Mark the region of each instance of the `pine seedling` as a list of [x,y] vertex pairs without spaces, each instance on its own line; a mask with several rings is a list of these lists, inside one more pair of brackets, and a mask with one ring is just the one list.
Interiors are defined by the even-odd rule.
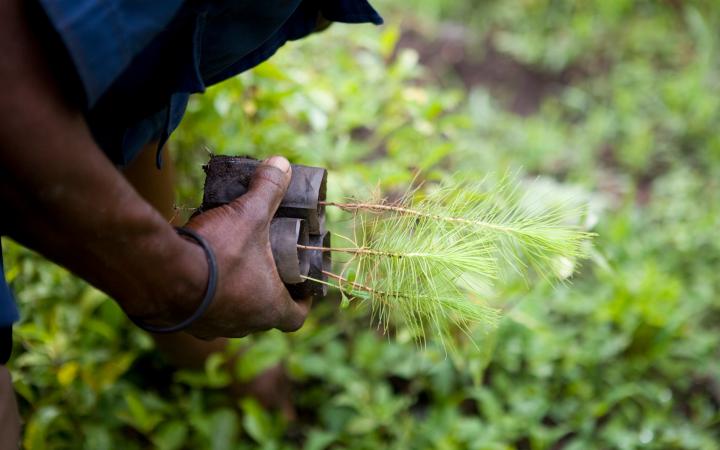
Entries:
[[339,236],[348,244],[320,250],[348,254],[347,259],[338,273],[326,272],[330,284],[340,290],[346,303],[355,300],[370,304],[373,318],[387,331],[390,323],[403,323],[418,340],[424,341],[429,334],[437,335],[444,344],[457,330],[469,334],[476,325],[493,328],[501,317],[501,310],[488,304],[482,293],[515,275],[523,276],[530,283],[532,273],[549,280],[559,280],[567,275],[563,269],[586,256],[592,234],[582,230],[577,224],[584,211],[565,202],[548,206],[532,198],[532,187],[523,189],[519,183],[506,178],[499,183],[481,182],[463,182],[443,186],[418,199],[419,195],[408,195],[398,202],[371,201],[329,202],[324,204],[352,212],[352,237]]

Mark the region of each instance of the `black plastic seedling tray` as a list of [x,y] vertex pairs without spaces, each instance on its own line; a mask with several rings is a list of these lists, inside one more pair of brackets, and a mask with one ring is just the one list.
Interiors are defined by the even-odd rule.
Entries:
[[[326,273],[330,272],[332,263],[331,252],[312,249],[301,250],[301,254],[305,254],[309,263],[308,277],[312,280],[306,280],[304,283],[291,286],[290,291],[294,297],[305,297],[309,296],[318,297],[324,297],[327,293],[327,284],[317,282],[313,280],[320,280],[326,282],[328,278]],[[331,233],[326,231],[323,235],[311,235],[309,238],[309,247],[316,247],[331,248]]]
[[304,251],[298,249],[298,245],[308,246],[310,241],[305,221],[301,219],[279,217],[272,220],[270,227],[270,241],[273,257],[279,274],[283,282],[287,284],[297,284],[305,281],[304,276],[308,276],[310,265],[310,256]]

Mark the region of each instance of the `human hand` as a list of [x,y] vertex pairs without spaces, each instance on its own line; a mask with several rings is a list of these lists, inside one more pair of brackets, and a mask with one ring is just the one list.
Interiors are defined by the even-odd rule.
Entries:
[[[277,328],[283,331],[295,331],[302,325],[311,305],[311,298],[293,300],[282,282],[276,269],[271,250],[269,235],[270,222],[286,191],[291,177],[291,168],[288,161],[281,157],[272,157],[258,167],[252,179],[247,193],[228,204],[214,208],[192,218],[185,226],[194,230],[208,241],[216,256],[218,269],[218,283],[214,300],[203,316],[191,325],[186,331],[200,338],[229,337],[240,337],[253,332]],[[197,254],[197,263],[201,266],[197,278],[204,288],[207,279],[207,269],[202,249],[194,243],[189,243]],[[193,297],[194,304],[183,305],[180,309],[191,312],[199,305],[202,290]]]

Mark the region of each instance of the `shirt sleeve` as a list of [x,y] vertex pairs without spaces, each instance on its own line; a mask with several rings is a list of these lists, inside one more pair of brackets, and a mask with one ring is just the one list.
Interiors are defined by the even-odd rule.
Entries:
[[0,242],[0,328],[8,327],[10,326],[19,319],[19,314],[11,292],[5,280],[4,269],[2,258],[2,245]]
[[73,62],[86,94],[87,107],[91,108],[123,71],[129,66],[133,59],[171,20],[182,4],[182,0],[38,0],[56,31],[62,40]]

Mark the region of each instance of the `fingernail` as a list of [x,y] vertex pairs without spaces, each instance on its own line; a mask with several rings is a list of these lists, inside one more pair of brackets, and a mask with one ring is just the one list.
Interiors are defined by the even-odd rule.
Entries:
[[274,156],[264,161],[264,164],[267,164],[277,168],[284,172],[288,172],[290,169],[290,165],[289,161],[285,158],[281,156]]

